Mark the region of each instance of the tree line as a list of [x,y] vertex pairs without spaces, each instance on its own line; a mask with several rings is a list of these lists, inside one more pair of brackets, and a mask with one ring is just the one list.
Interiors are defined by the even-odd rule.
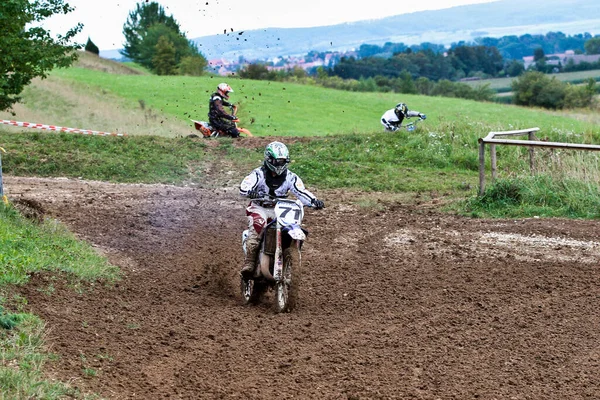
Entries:
[[[453,48],[461,46],[476,46],[495,47],[503,58],[507,60],[521,60],[526,56],[530,56],[538,49],[542,49],[545,54],[562,53],[570,49],[577,53],[600,54],[599,43],[600,37],[586,33],[567,35],[561,32],[550,32],[544,35],[540,34],[508,35],[499,38],[487,37],[479,37],[471,41],[461,41],[453,43],[448,47]],[[427,42],[416,45],[407,45],[403,43],[394,43],[388,42],[382,46],[367,44],[361,45],[357,52],[358,58],[377,56],[386,58],[398,53],[402,53],[410,50],[414,52],[428,49],[438,53],[446,52],[446,46]],[[589,39],[594,39],[591,43]]]
[[[508,49],[506,43],[514,43],[509,40],[514,36],[507,36],[503,38],[483,38],[475,40],[480,44],[468,44],[461,42],[446,49],[442,46],[425,43],[418,46],[407,46],[402,43],[387,43],[381,47],[373,45],[362,45],[355,56],[342,57],[335,65],[328,67],[328,73],[346,79],[356,79],[383,76],[393,78],[406,71],[414,77],[424,77],[435,81],[445,79],[455,81],[471,77],[485,78],[506,77],[516,77],[526,71],[521,58],[504,58],[502,49],[495,44],[505,43],[504,52]],[[524,35],[518,38],[520,44],[518,54],[527,45],[528,56],[533,54],[536,62],[533,69],[544,73],[581,71],[600,68],[600,62],[589,62],[560,64],[548,63],[546,54],[552,54],[572,50],[577,54],[600,55],[600,36],[593,37],[589,34],[567,36],[559,32],[545,35]],[[550,53],[543,49],[549,49]]]
[[245,79],[265,80],[313,85],[342,90],[358,92],[390,92],[462,98],[480,101],[493,101],[495,94],[488,84],[472,87],[464,83],[443,79],[436,82],[425,77],[413,78],[410,73],[404,71],[397,77],[376,76],[367,78],[361,77],[359,79],[345,78],[329,74],[325,67],[320,67],[311,72],[296,66],[287,69],[273,70],[265,63],[253,63],[245,66],[238,71],[238,76]]
[[[396,53],[389,57],[371,56],[362,58],[352,57],[342,57],[338,63],[328,69],[328,73],[346,79],[356,79],[382,76],[395,78],[405,71],[415,77],[425,77],[434,81],[445,79],[456,81],[466,77],[476,76],[485,77],[495,77],[506,73],[504,60],[495,47],[477,46],[459,46],[443,52],[436,52],[431,49],[426,49],[414,52],[409,48],[403,52]],[[523,69],[511,68],[511,73],[518,75]]]

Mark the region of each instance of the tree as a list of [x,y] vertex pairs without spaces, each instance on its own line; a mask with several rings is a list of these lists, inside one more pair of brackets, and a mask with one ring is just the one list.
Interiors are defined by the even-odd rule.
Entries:
[[408,71],[402,71],[399,78],[398,78],[400,86],[399,89],[401,93],[410,94],[415,94],[417,93],[417,89],[411,75]]
[[149,28],[156,24],[161,24],[172,29],[178,34],[180,33],[179,26],[173,16],[167,16],[162,6],[155,2],[142,2],[136,5],[136,9],[130,12],[127,20],[123,28],[123,33],[126,41],[124,48],[121,52],[122,55],[132,60],[137,62],[143,49],[142,43],[147,34]]
[[181,60],[177,67],[177,71],[178,75],[197,76],[202,76],[208,64],[206,59],[199,55],[191,55],[189,56],[184,56]]
[[534,50],[535,71],[536,70],[540,72],[546,72],[548,68],[547,69],[546,57],[543,48],[539,47]]
[[160,39],[164,37],[173,46],[172,61],[174,65],[178,65],[183,57],[198,54],[197,50],[191,46],[188,40],[183,36],[168,26],[161,24],[155,24],[148,29],[146,34],[141,43],[139,56],[135,61],[155,72],[154,58]]
[[515,60],[510,60],[505,67],[506,74],[510,76],[511,77],[515,77],[521,75],[524,71],[525,69],[523,63],[519,61]]
[[554,77],[550,78],[546,75],[538,71],[530,71],[523,74],[518,78],[513,81],[511,86],[513,91],[514,103],[518,105],[542,107],[552,109],[562,109],[564,105],[566,90],[566,84],[558,80]]
[[92,42],[90,38],[88,38],[88,40],[85,46],[85,50],[89,52],[94,54],[99,55],[99,48]]
[[585,42],[584,46],[586,53],[586,54],[591,55],[600,54],[600,36],[596,36],[596,37],[590,39]]
[[577,85],[567,84],[565,99],[565,108],[579,108],[592,107],[594,103],[594,99],[597,92],[597,85],[594,78],[590,78],[582,85]]
[[82,47],[76,44],[69,44],[75,35],[81,31],[83,25],[79,24],[56,38],[52,38],[49,32],[39,26],[40,22],[55,14],[67,14],[74,9],[62,0],[1,0],[0,8],[0,110],[10,110],[13,104],[20,100],[19,95],[34,77],[45,78],[50,70],[56,67],[68,67],[77,57],[76,50]]
[[[126,57],[159,74],[166,74],[170,75],[178,73],[189,74],[193,70],[193,75],[201,75],[208,63],[198,50],[197,46],[186,38],[173,16],[167,16],[162,6],[155,2],[137,4],[136,9],[130,13],[123,30],[126,39],[126,43],[121,53]],[[167,51],[166,43],[169,43],[174,51]],[[167,62],[174,67],[166,68]],[[161,54],[156,56],[160,48]],[[185,60],[185,65],[179,65]],[[168,62],[166,56],[171,57]],[[160,66],[154,64],[160,62]]]
[[252,63],[254,64],[249,64],[238,71],[238,74],[241,78],[257,80],[274,80],[274,76],[275,76],[274,72],[270,71],[265,64],[261,63]]
[[545,53],[543,49],[544,48],[539,47],[534,50],[534,61],[537,62],[538,62],[545,59]]
[[416,79],[415,85],[419,94],[430,96],[432,92],[435,85],[435,82],[432,81],[425,77],[420,77]]
[[329,74],[328,74],[326,69],[322,66],[320,66],[317,68],[316,75],[317,73],[317,78],[323,80],[321,79],[325,79],[329,77]]
[[159,75],[173,75],[176,68],[175,57],[176,50],[173,44],[169,40],[166,36],[160,36],[156,47],[152,61],[153,61],[154,72],[155,72]]

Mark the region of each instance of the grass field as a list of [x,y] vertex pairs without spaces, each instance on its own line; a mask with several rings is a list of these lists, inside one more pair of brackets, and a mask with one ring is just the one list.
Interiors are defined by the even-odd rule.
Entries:
[[543,132],[561,131],[586,132],[594,128],[589,118],[579,119],[544,110],[525,109],[494,103],[484,103],[457,99],[388,93],[357,93],[291,83],[245,80],[234,77],[205,76],[201,77],[153,76],[132,65],[124,65],[83,53],[78,66],[53,71],[49,78],[29,86],[23,94],[24,101],[15,107],[16,116],[0,112],[0,118],[101,131],[124,133],[131,135],[186,136],[195,132],[190,119],[206,119],[210,95],[221,81],[227,81],[235,89],[230,101],[239,105],[240,126],[250,129],[256,136],[322,136],[355,133],[366,134],[383,132],[379,121],[382,114],[399,102],[406,102],[410,108],[427,114],[428,120],[422,125],[425,130],[436,132],[454,125],[469,125],[469,133],[477,137],[485,136],[488,131],[519,129],[539,126]]
[[[590,78],[600,81],[600,70],[591,70],[589,71],[584,71],[549,74],[548,77],[554,77],[559,80],[564,82],[568,82],[576,84],[580,83]],[[497,92],[504,93],[511,91],[511,82],[518,78],[494,78],[492,79],[488,79],[463,82],[473,87],[485,84],[489,84],[491,89]]]
[[[257,136],[317,136],[356,133],[366,133],[381,132],[380,117],[385,111],[401,101],[407,103],[409,108],[428,114],[426,125],[433,128],[439,124],[477,121],[481,130],[477,133],[483,135],[490,130],[508,130],[539,126],[542,130],[561,129],[582,131],[592,127],[578,121],[542,110],[525,110],[503,105],[445,98],[387,93],[356,93],[290,83],[245,80],[230,78],[226,81],[235,89],[230,100],[239,105],[240,126],[248,128]],[[114,96],[125,99],[131,109],[144,107],[146,112],[151,109],[191,126],[189,119],[206,119],[208,108],[208,98],[223,77],[160,77],[148,75],[117,75],[81,68],[56,71],[52,77],[60,78],[65,85],[72,81],[85,86],[90,96]],[[145,130],[131,130],[129,134],[146,134]]]

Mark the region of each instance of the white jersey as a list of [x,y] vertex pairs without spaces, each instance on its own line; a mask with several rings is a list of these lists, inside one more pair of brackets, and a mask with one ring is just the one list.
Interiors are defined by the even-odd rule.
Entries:
[[299,176],[288,170],[281,176],[267,179],[265,175],[265,172],[270,174],[270,170],[266,170],[266,167],[262,166],[255,169],[244,179],[240,185],[240,195],[247,196],[249,191],[256,191],[262,194],[268,194],[275,197],[286,197],[290,191],[306,206],[310,206],[316,198],[311,192],[306,189],[303,182]]
[[[401,122],[397,116],[394,109],[390,109],[383,114],[381,118],[381,122],[384,127],[389,130],[396,130],[400,125],[401,127]],[[417,117],[421,114],[417,111],[408,110],[406,118]]]

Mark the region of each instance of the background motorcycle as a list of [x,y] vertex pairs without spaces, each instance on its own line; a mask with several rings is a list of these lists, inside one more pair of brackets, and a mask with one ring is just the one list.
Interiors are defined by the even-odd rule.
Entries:
[[[201,132],[201,133],[204,138],[215,137],[232,137],[228,133],[214,128],[208,122],[204,121],[199,121],[191,119],[194,124],[195,129]],[[250,131],[244,128],[241,128],[237,126],[238,119],[233,120],[237,128],[240,133],[240,136],[253,137]],[[237,106],[234,105],[230,107],[233,115],[236,115],[237,111]]]
[[[275,312],[291,311],[296,304],[299,286],[301,269],[301,249],[308,232],[301,227],[304,214],[303,205],[299,200],[292,200],[269,197],[252,201],[271,202],[274,206],[276,218],[269,222],[263,233],[253,275],[248,279],[241,277],[241,288],[244,304],[255,304],[260,302],[262,296],[267,289],[272,289],[275,293]],[[242,237],[242,247],[246,254],[246,239],[248,235],[248,230],[244,230]]]
[[[414,131],[417,127],[417,124],[421,121],[425,120],[427,118],[419,117],[414,121],[412,121],[404,125],[402,125],[398,128],[403,129],[405,129],[410,132],[410,131]],[[409,119],[411,117],[406,117],[406,119]]]

